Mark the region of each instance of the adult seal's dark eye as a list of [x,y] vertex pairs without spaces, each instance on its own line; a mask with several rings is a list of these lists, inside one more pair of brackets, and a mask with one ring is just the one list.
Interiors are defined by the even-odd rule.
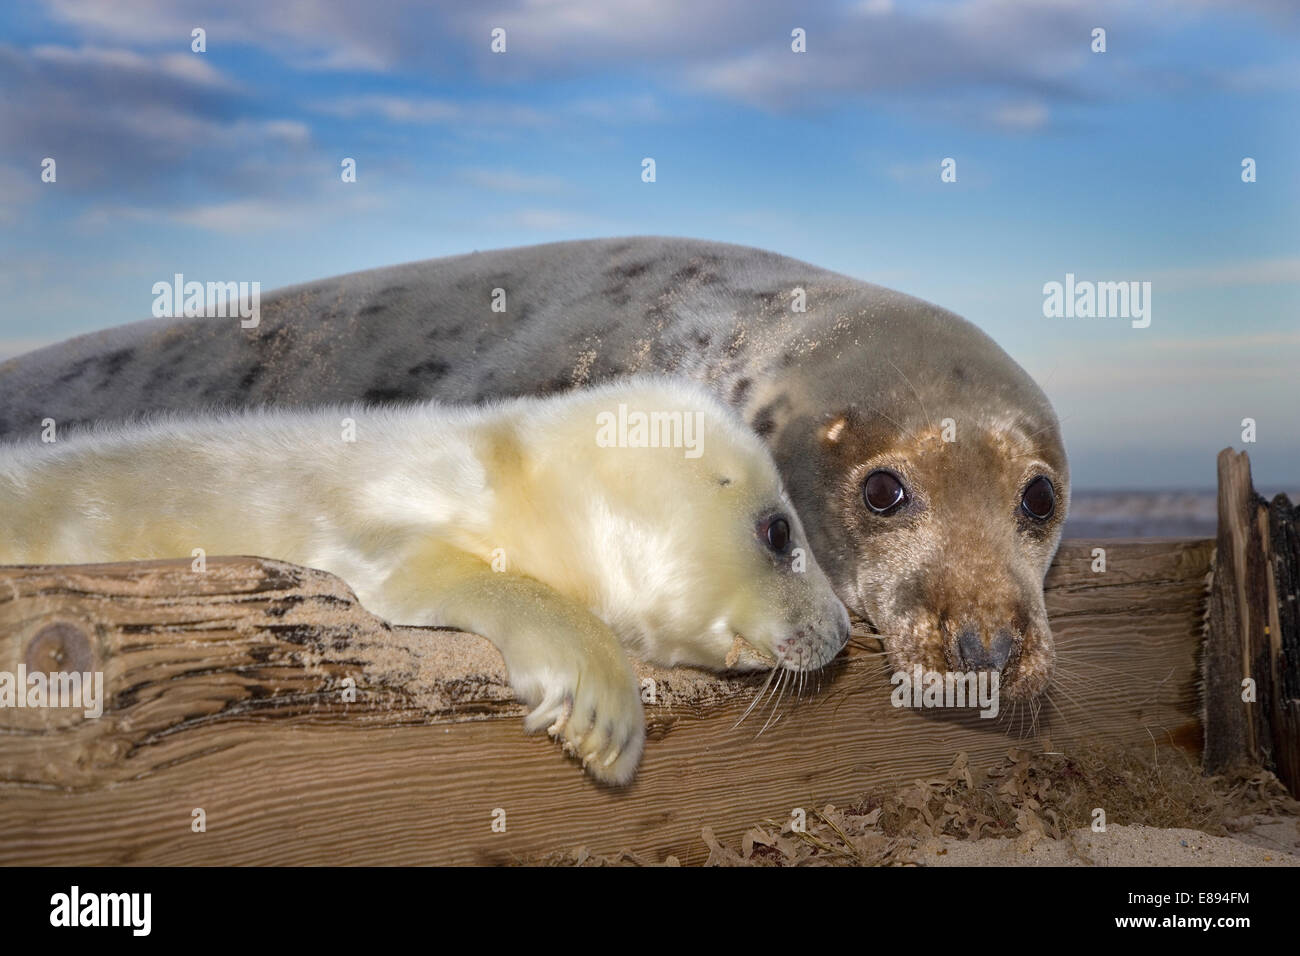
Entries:
[[1036,520],[1042,521],[1051,517],[1055,509],[1055,496],[1053,487],[1049,479],[1043,476],[1039,476],[1032,480],[1026,487],[1022,495],[1021,508],[1028,516]]
[[777,554],[784,554],[789,547],[791,540],[789,522],[784,518],[779,516],[768,520],[764,536],[768,547]]
[[872,511],[882,515],[895,509],[906,500],[907,493],[900,479],[892,473],[884,470],[878,470],[870,473],[865,480],[863,493],[865,502]]

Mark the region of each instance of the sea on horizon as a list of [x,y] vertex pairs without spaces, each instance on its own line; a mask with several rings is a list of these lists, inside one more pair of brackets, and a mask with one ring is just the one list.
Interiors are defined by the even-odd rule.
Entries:
[[[1120,491],[1074,490],[1071,496],[1070,511],[1064,529],[1064,538],[1189,537],[1214,538],[1217,532],[1217,491],[1209,490]],[[1300,503],[1300,496],[1291,491],[1288,496],[1293,505]],[[1270,501],[1276,491],[1260,491]]]

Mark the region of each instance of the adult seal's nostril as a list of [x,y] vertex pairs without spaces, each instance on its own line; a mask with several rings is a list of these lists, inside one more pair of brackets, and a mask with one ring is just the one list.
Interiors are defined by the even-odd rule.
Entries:
[[1004,630],[996,634],[989,649],[989,657],[993,668],[1000,671],[1005,668],[1012,655],[1015,643],[1012,634]]
[[969,671],[991,670],[1000,671],[1006,666],[1014,648],[1014,637],[1005,630],[997,633],[987,647],[979,634],[974,628],[967,628],[962,630],[958,636],[958,655],[962,667]]
[[988,651],[985,647],[977,631],[971,628],[965,628],[958,634],[958,656],[962,668],[968,671],[987,670],[993,665]]

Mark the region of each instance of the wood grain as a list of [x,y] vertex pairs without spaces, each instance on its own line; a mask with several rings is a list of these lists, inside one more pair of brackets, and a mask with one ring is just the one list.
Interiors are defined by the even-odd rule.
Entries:
[[[320,572],[253,558],[210,559],[202,574],[181,562],[0,569],[0,672],[54,663],[103,671],[108,700],[102,718],[86,719],[79,710],[0,708],[0,864],[408,864],[509,862],[582,845],[604,855],[623,850],[699,863],[707,855],[699,833],[706,824],[727,840],[765,817],[784,818],[795,808],[849,803],[869,789],[943,771],[960,750],[978,767],[997,759],[1012,745],[1060,750],[1091,742],[1200,746],[1197,657],[1212,541],[1066,541],[1048,580],[1048,608],[1061,654],[1060,679],[1034,720],[1024,705],[992,719],[891,707],[887,665],[878,654],[856,647],[825,672],[820,692],[781,703],[780,718],[759,737],[766,709],[734,727],[764,679],[640,668],[655,684],[645,759],[635,783],[620,790],[597,787],[546,738],[524,736],[499,656],[486,640],[454,631],[390,627],[361,608],[341,581]],[[1092,571],[1094,547],[1106,549],[1106,572]],[[206,833],[190,828],[195,807],[206,813]],[[495,810],[505,811],[505,833],[491,829]]]
[[[1218,456],[1219,488],[1219,516],[1216,569],[1209,603],[1205,655],[1206,691],[1206,745],[1204,759],[1207,770],[1217,772],[1244,761],[1273,769],[1294,794],[1300,797],[1300,515],[1284,494],[1267,503],[1253,488],[1248,454],[1225,449]],[[1254,699],[1244,699],[1243,683],[1248,679],[1254,683]]]

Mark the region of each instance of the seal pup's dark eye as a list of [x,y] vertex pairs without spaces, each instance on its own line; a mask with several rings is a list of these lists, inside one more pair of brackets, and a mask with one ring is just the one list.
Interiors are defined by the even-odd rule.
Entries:
[[1022,494],[1021,509],[1031,518],[1041,521],[1046,520],[1052,516],[1055,508],[1055,496],[1053,487],[1049,479],[1044,476],[1038,476],[1027,485]]
[[907,493],[900,479],[890,471],[877,470],[870,473],[865,480],[863,492],[864,500],[870,509],[879,514],[885,514],[893,510],[906,501]]
[[791,542],[790,528],[788,520],[782,516],[778,515],[770,518],[760,524],[760,535],[769,549],[778,554],[784,554],[788,549]]

